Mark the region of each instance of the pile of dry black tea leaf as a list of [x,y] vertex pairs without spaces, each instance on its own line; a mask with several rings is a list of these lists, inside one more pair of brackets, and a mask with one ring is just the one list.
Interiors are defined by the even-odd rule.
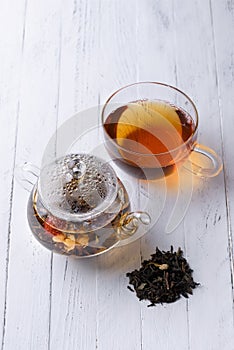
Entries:
[[[171,303],[176,301],[182,296],[188,299],[188,294],[193,294],[193,290],[199,284],[194,281],[192,275],[193,271],[184,257],[181,248],[178,248],[177,252],[173,252],[173,248],[171,245],[171,250],[166,252],[156,248],[156,253],[152,255],[150,260],[144,260],[140,269],[127,273],[127,277],[129,277],[129,284],[133,285],[137,295],[140,300],[148,300],[152,303],[147,306],[154,306],[158,303]],[[133,292],[135,291],[129,286],[127,287]]]

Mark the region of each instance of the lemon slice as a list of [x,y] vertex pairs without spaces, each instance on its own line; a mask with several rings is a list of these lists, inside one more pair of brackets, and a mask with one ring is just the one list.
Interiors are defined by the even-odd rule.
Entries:
[[179,117],[172,106],[160,101],[142,101],[144,102],[129,103],[127,109],[122,114],[119,119],[116,132],[117,141],[120,146],[133,152],[136,152],[144,154],[160,154],[171,150],[179,146],[182,142],[182,126]]
[[150,108],[149,109],[158,113],[163,117],[164,117],[164,122],[168,121],[167,125],[170,129],[171,127],[169,123],[175,128],[174,133],[176,130],[180,136],[182,133],[182,127],[180,119],[178,115],[175,110],[175,108],[168,103],[160,101],[144,101],[142,106],[146,105],[146,108]]

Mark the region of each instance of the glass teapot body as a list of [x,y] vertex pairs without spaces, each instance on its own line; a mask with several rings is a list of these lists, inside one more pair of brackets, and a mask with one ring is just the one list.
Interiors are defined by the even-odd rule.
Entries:
[[[121,225],[121,217],[129,212],[130,207],[128,195],[122,183],[118,180],[118,189],[114,205],[111,206],[108,211],[102,213],[93,219],[89,218],[81,222],[69,221],[56,217],[47,210],[40,199],[36,185],[31,194],[28,202],[27,215],[30,228],[37,240],[44,246],[53,252],[65,255],[79,257],[87,257],[97,255],[106,251],[115,246],[121,239],[121,234],[119,229]],[[117,208],[121,209],[116,211]]]
[[72,154],[60,158],[49,164],[41,170],[36,183],[32,189],[28,203],[27,213],[29,225],[35,237],[43,246],[56,253],[80,258],[98,255],[108,250],[124,241],[124,245],[138,231],[141,224],[147,225],[151,222],[148,214],[140,211],[130,213],[130,201],[125,187],[117,177],[112,167],[101,159],[87,154]]

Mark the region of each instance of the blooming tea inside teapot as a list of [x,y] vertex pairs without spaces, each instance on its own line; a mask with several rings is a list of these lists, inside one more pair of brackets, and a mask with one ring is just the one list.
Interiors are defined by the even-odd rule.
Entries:
[[112,167],[102,159],[89,154],[70,154],[55,160],[42,168],[30,196],[28,204],[28,219],[30,227],[34,235],[42,245],[54,252],[75,257],[90,257],[105,252],[123,240],[127,240],[137,232],[140,224],[148,225],[151,221],[149,216],[145,211],[130,212],[130,204],[128,195],[122,183],[117,177]]

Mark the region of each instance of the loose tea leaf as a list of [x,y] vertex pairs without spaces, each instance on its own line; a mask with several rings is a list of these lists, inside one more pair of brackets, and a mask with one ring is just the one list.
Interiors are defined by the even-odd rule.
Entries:
[[[199,283],[194,282],[192,275],[193,271],[184,257],[181,248],[178,248],[177,252],[174,252],[172,245],[171,250],[166,252],[164,251],[160,251],[158,247],[156,249],[156,253],[152,255],[150,260],[144,260],[140,269],[127,273],[127,277],[129,277],[129,284],[133,285],[137,296],[141,300],[148,300],[152,303],[147,306],[154,306],[158,303],[171,303],[176,301],[182,296],[188,299],[188,294],[193,294],[193,290]],[[129,290],[134,291],[131,287],[128,287]]]

